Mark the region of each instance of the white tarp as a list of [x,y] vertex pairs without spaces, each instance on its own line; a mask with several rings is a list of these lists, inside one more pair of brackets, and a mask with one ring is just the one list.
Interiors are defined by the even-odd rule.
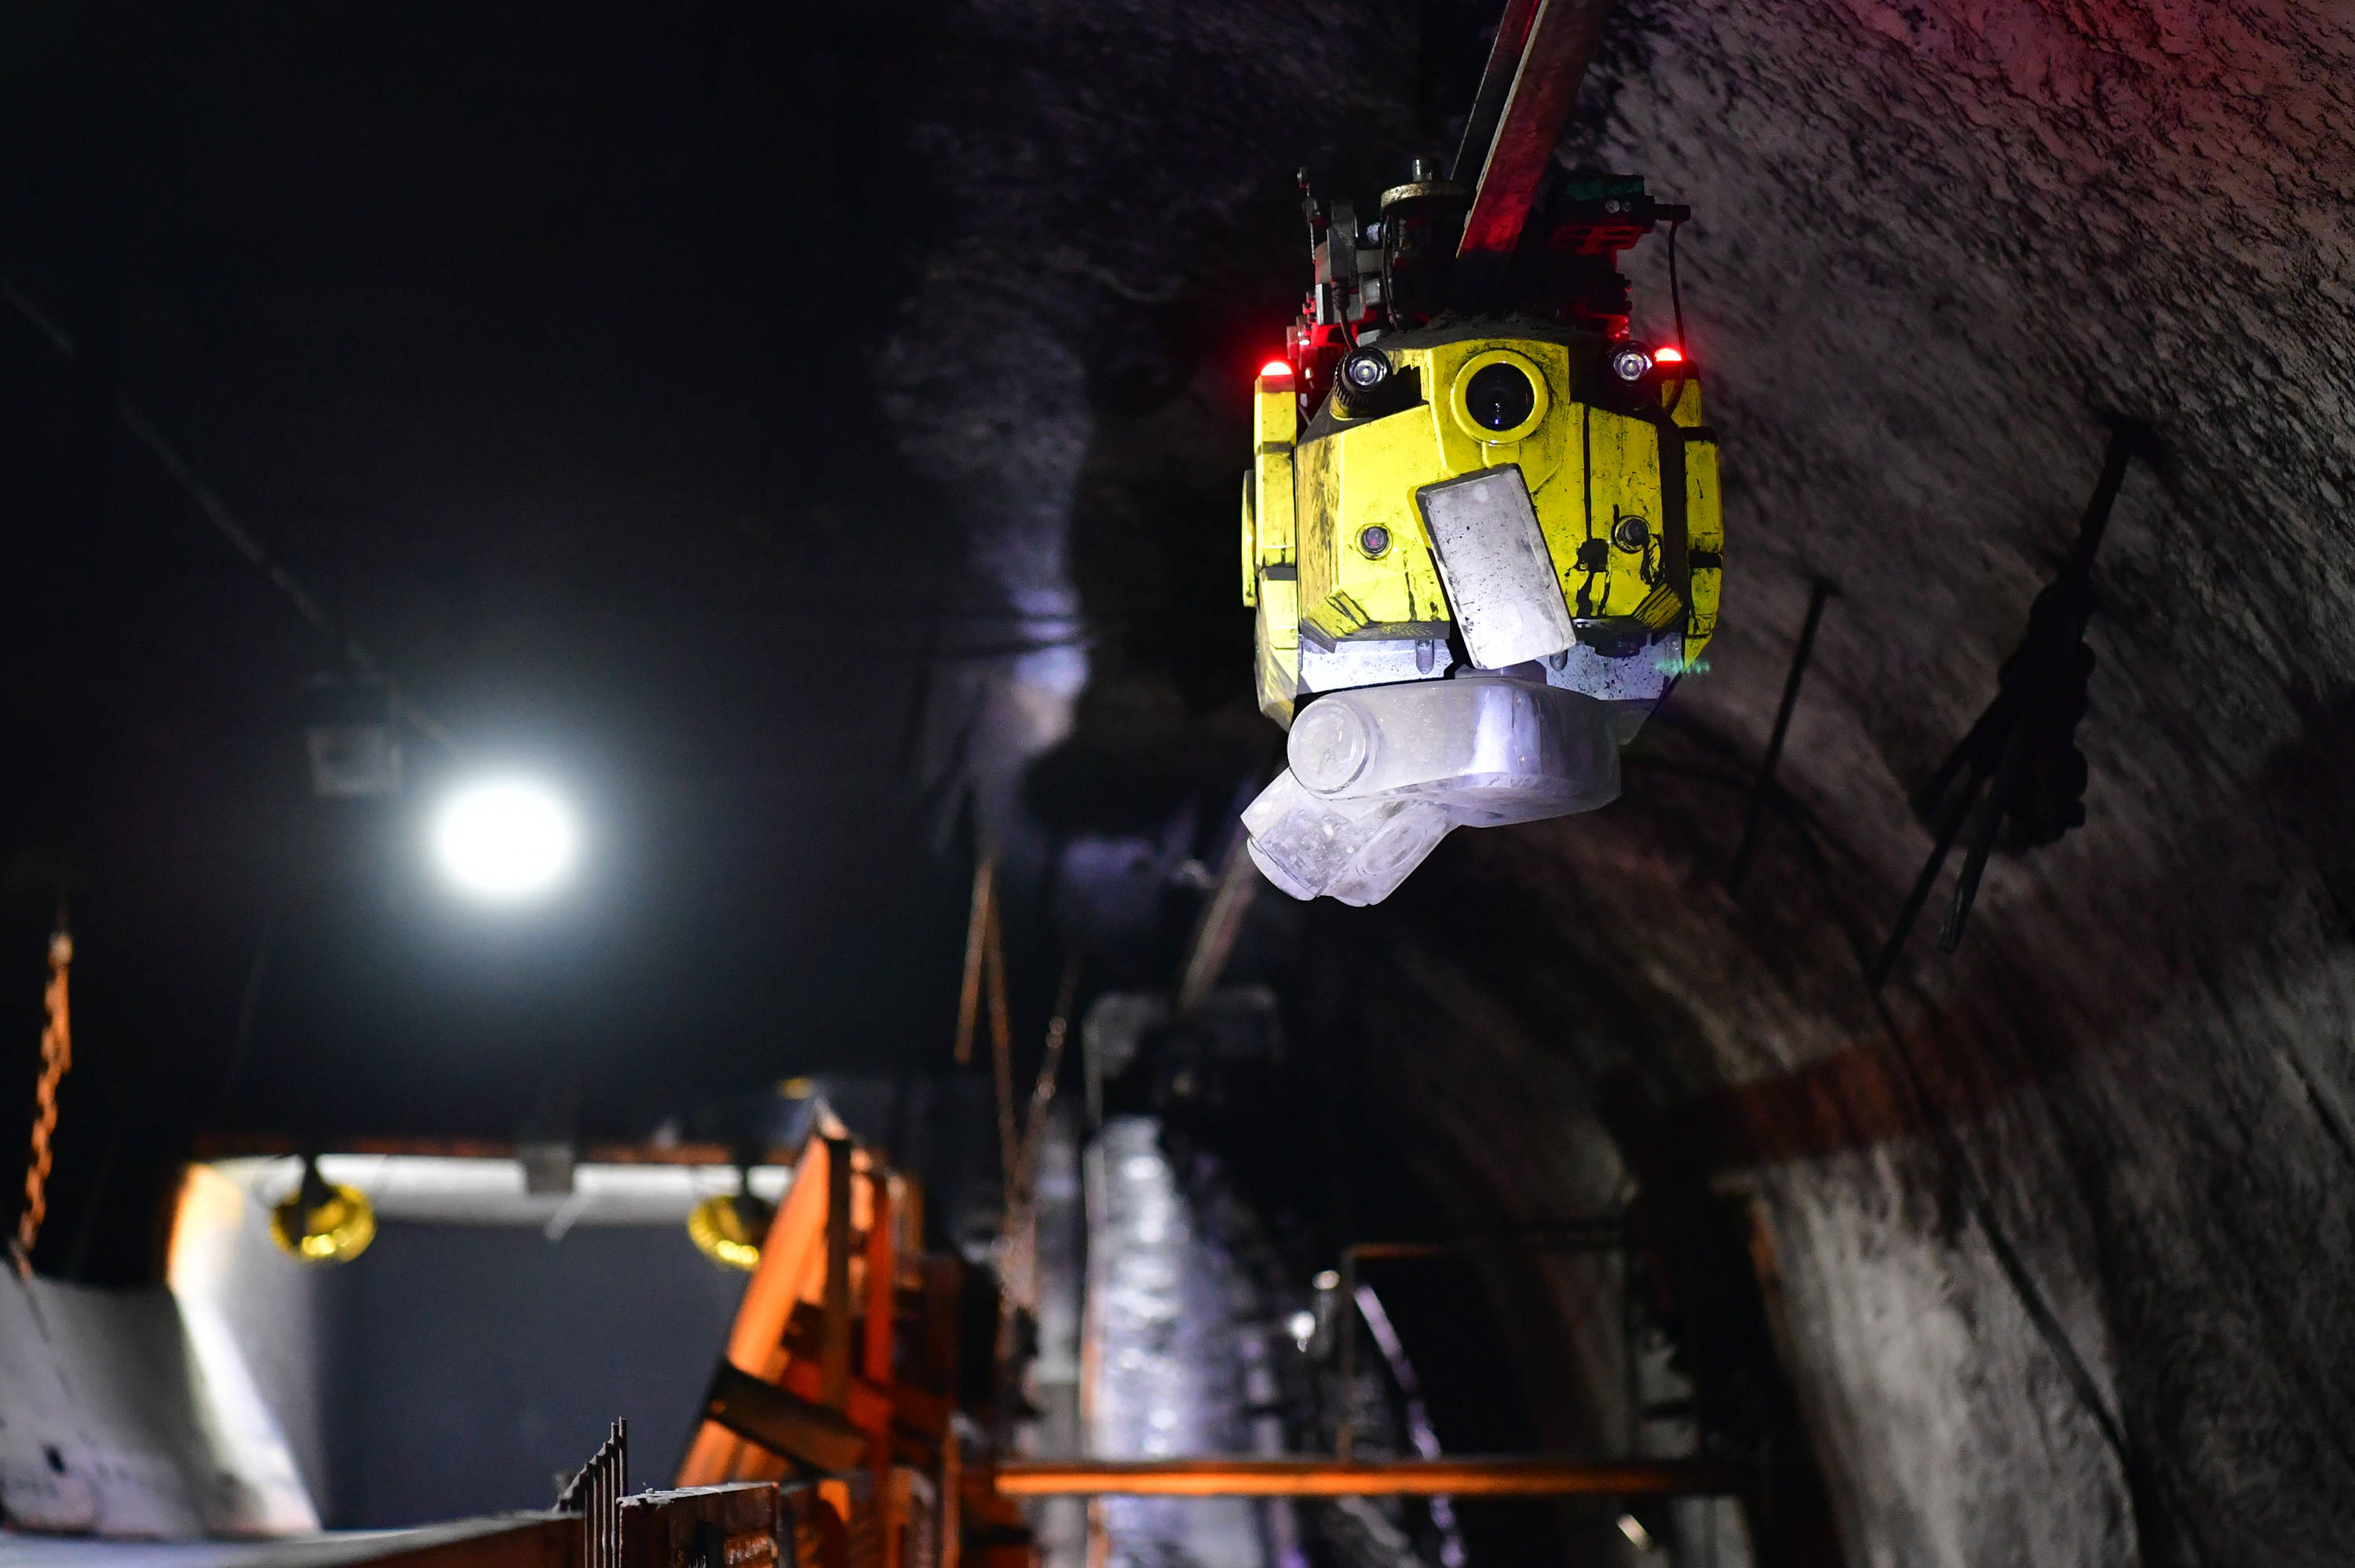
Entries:
[[[168,1288],[111,1290],[7,1273],[0,1284],[0,1503],[13,1524],[45,1530],[160,1540],[286,1535],[316,1531],[320,1522],[279,1428],[255,1390],[250,1371],[217,1311],[201,1306],[186,1312]],[[192,1182],[198,1208],[242,1205],[242,1196],[217,1176],[218,1191]]]

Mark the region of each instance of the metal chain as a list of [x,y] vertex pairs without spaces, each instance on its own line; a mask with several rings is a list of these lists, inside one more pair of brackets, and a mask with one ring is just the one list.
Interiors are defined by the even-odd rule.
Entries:
[[47,1020],[41,1041],[42,1068],[36,1090],[36,1112],[31,1136],[31,1156],[26,1178],[26,1204],[19,1220],[16,1239],[20,1266],[28,1266],[33,1247],[46,1215],[46,1184],[52,1167],[51,1140],[58,1117],[57,1096],[61,1080],[71,1064],[68,974],[74,948],[70,936],[61,929],[52,935],[48,950],[50,975],[45,992]]

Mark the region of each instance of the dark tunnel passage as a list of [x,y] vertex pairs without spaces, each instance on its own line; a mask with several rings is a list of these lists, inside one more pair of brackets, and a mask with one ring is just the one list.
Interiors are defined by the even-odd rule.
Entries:
[[[767,1139],[779,1080],[819,1079],[855,1128],[922,1173],[929,1239],[1001,1267],[986,1055],[950,1062],[975,860],[999,877],[1016,1083],[1039,1070],[1050,1017],[1175,989],[1285,736],[1253,706],[1253,615],[1236,599],[1235,482],[1253,446],[1252,389],[1306,284],[1296,170],[1361,203],[1461,136],[1497,4],[698,5],[175,13],[129,1],[67,15],[19,10],[0,85],[0,492],[5,498],[5,996],[10,1103],[34,1103],[45,937],[70,912],[77,1033],[36,1272],[110,1289],[154,1283],[181,1167],[208,1150],[336,1150],[351,1139],[515,1141],[557,1115],[578,1145]],[[1637,335],[1686,346],[1723,451],[1724,608],[1711,645],[1621,755],[1620,798],[1589,813],[1451,833],[1391,897],[1362,909],[1256,886],[1221,980],[1263,1001],[1245,1053],[1159,1013],[1103,1112],[1153,1119],[1177,1178],[1271,1324],[1335,1309],[1315,1277],[1359,1243],[1463,1243],[1446,1265],[1368,1264],[1445,1453],[1711,1453],[1752,1474],[1743,1557],[1666,1506],[1465,1501],[1455,1525],[1421,1505],[1255,1563],[2342,1563],[2355,1532],[2355,1056],[2354,639],[2355,19],[2332,4],[1852,0],[1815,5],[1614,5],[1551,166],[1639,174],[1689,222],[1627,252]],[[1940,950],[1951,870],[1879,985],[1874,971],[1935,839],[1914,799],[1992,700],[2123,428],[2138,437],[2090,576],[2083,826],[1989,862],[1958,947]],[[454,908],[414,862],[434,793],[484,760],[570,779],[590,822],[580,895],[532,922]],[[411,704],[407,781],[382,800],[315,796],[301,734],[325,691],[379,704]],[[1336,1396],[1300,1372],[1284,1397],[1323,1408],[1290,1438],[1330,1444]],[[1812,636],[1771,783],[1761,773],[1805,623]],[[1412,1448],[1396,1369],[1369,1430]],[[1073,1022],[1060,1102],[1085,1103]]]

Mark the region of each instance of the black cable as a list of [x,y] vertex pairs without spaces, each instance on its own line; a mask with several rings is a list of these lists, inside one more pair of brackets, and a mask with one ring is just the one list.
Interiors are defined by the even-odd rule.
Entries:
[[1682,392],[1689,381],[1692,353],[1686,340],[1686,330],[1681,307],[1680,285],[1678,260],[1678,238],[1683,220],[1674,220],[1670,222],[1668,244],[1668,264],[1677,348],[1681,356],[1668,404],[1668,417],[1672,421],[1681,402]]
[[224,1102],[248,1059],[254,1036],[264,984],[274,958],[282,922],[274,914],[264,924],[258,938],[236,1019],[229,1059],[212,1096],[217,1104]]
[[[1591,407],[1582,401],[1580,405],[1582,454],[1582,496],[1587,544],[1592,545],[1595,539],[1593,498],[1591,442]],[[1597,570],[1589,565],[1579,596],[1577,612],[1580,619],[1590,619],[1596,613],[1593,602],[1593,593],[1597,575]],[[1590,554],[1582,549],[1582,556]]]
[[1677,254],[1678,238],[1683,220],[1675,220],[1670,223],[1668,245],[1668,260],[1673,316],[1679,353],[1685,351],[1685,324],[1681,310],[1680,287]]
[[[393,709],[421,733],[456,755],[462,748],[453,733],[421,710],[375,657],[293,573],[275,559],[184,461],[176,450],[118,387],[103,387],[122,427],[153,457],[231,548],[265,577],[311,628],[362,675],[384,684]],[[83,366],[78,347],[63,330],[13,284],[0,279],[0,294],[70,367]]]

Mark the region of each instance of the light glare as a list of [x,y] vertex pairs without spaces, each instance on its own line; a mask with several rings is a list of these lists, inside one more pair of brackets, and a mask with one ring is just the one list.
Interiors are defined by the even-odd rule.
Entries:
[[562,800],[544,787],[524,780],[507,779],[477,784],[459,789],[444,804],[434,832],[435,847],[444,873],[463,890],[495,901],[520,899],[545,891],[561,878],[574,857],[577,835],[571,815]]

